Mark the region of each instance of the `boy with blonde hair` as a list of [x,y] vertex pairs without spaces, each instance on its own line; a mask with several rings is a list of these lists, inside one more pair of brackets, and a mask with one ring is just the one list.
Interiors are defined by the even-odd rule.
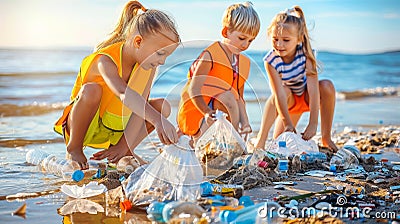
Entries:
[[195,141],[203,134],[214,121],[213,117],[217,109],[223,111],[228,115],[228,119],[239,133],[247,136],[252,130],[248,118],[243,97],[244,89],[244,85],[249,75],[250,67],[250,60],[240,52],[246,50],[258,34],[260,27],[260,21],[256,12],[253,8],[251,2],[246,2],[232,5],[225,10],[222,21],[222,41],[217,41],[207,47],[193,63],[190,68],[188,74],[188,80],[181,94],[181,98],[177,118],[177,122],[180,130],[185,134],[193,137]]

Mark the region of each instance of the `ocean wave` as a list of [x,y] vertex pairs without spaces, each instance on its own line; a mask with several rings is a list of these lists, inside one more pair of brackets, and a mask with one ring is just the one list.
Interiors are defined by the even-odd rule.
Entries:
[[44,144],[59,143],[63,143],[64,141],[64,139],[60,137],[59,138],[49,139],[25,139],[21,138],[13,139],[4,139],[6,140],[0,139],[0,146],[3,147],[13,148],[18,147],[22,147],[27,145],[36,144]]
[[9,76],[14,77],[41,77],[52,76],[57,75],[55,76],[70,75],[75,75],[79,72],[75,71],[32,71],[28,72],[0,72],[0,77],[5,77]]
[[377,97],[396,96],[400,96],[400,87],[375,87],[377,88],[372,88],[359,90],[349,91],[345,91],[337,92],[336,96],[338,100],[357,99],[369,97]]
[[19,116],[35,116],[44,114],[55,111],[61,110],[65,108],[68,104],[68,102],[58,103],[54,103],[50,104],[46,103],[39,103],[35,102],[35,103],[25,105],[5,104],[0,104],[0,117]]

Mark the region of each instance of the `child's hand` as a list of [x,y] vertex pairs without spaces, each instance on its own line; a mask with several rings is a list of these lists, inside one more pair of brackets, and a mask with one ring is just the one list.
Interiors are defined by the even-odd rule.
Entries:
[[107,158],[108,161],[112,163],[117,163],[122,157],[126,156],[129,149],[127,146],[122,146],[119,144],[115,145],[112,145],[107,149],[94,153],[90,159],[97,160],[101,160]]
[[174,143],[176,143],[178,140],[178,136],[175,128],[167,119],[163,118],[162,119],[160,123],[155,125],[155,129],[161,142],[164,144],[168,145]]
[[316,134],[317,126],[315,125],[311,125],[309,124],[305,130],[303,134],[302,132],[302,137],[304,140],[308,140],[315,136]]
[[216,110],[212,110],[210,109],[206,114],[205,112],[204,118],[205,116],[205,121],[208,126],[210,126],[214,123],[216,119],[215,116]]
[[249,135],[250,134],[252,133],[252,129],[250,125],[251,124],[245,124],[247,125],[243,125],[239,130],[239,133],[243,138],[246,142]]
[[288,126],[285,126],[284,132],[290,132],[297,133],[295,127],[291,125],[286,125]]

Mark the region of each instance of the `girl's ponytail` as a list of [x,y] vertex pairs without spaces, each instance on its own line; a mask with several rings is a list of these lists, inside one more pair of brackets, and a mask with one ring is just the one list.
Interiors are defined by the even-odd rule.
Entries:
[[114,30],[110,33],[109,38],[97,45],[95,51],[108,46],[115,43],[126,40],[126,35],[125,35],[133,20],[138,14],[140,9],[144,12],[148,10],[142,5],[142,4],[137,1],[130,1],[125,5],[122,13],[120,17],[117,25]]
[[[318,67],[319,67],[315,56],[311,47],[310,39],[307,28],[305,18],[303,11],[300,6],[294,6],[293,9],[297,14],[300,20],[299,35],[301,35],[302,42],[303,48],[304,53],[307,59],[311,61],[312,64],[314,69],[309,71],[309,72],[313,71],[317,71]],[[315,74],[311,74],[307,73],[310,75],[317,75]]]

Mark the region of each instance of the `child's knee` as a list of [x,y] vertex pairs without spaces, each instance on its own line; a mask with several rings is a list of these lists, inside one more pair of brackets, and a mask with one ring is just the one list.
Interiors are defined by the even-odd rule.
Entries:
[[335,92],[335,88],[333,84],[330,80],[321,80],[319,83],[319,87],[320,91],[323,91],[329,93],[333,93]]
[[82,86],[80,96],[80,100],[83,100],[88,103],[93,102],[93,103],[97,103],[101,101],[102,94],[102,90],[101,86],[95,83],[89,83]]
[[228,91],[225,92],[220,94],[216,97],[217,101],[221,103],[225,108],[235,108],[235,107],[237,104],[237,99],[236,101],[235,97],[232,92]]

